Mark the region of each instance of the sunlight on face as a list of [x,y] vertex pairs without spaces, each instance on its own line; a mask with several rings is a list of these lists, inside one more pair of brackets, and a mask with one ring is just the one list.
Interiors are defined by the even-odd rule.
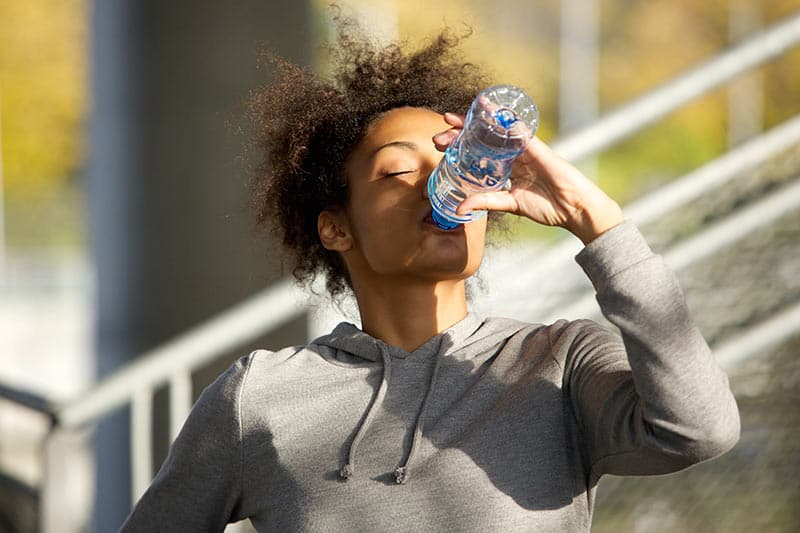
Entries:
[[449,128],[440,114],[427,109],[404,107],[389,111],[371,124],[365,137],[349,157],[346,165],[351,197],[346,212],[354,238],[354,248],[343,256],[353,279],[357,278],[360,272],[381,276],[404,276],[432,280],[466,279],[477,270],[483,257],[486,223],[485,218],[459,227],[451,231],[444,231],[435,226],[430,218],[431,206],[427,197],[427,178],[444,154],[436,150],[431,139],[433,135]]

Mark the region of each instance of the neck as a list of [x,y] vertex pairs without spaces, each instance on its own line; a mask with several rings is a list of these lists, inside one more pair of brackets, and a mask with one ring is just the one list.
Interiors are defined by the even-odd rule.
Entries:
[[449,281],[402,283],[385,282],[378,284],[371,284],[368,290],[359,290],[358,286],[353,287],[359,308],[363,331],[389,344],[411,352],[431,338],[463,319],[467,314],[465,284],[463,280]]

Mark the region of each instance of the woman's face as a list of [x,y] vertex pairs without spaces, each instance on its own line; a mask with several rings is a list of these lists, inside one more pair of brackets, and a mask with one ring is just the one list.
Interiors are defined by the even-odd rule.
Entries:
[[353,247],[344,257],[355,283],[359,269],[366,269],[370,275],[408,276],[433,280],[465,279],[475,273],[483,257],[486,226],[486,218],[462,225],[451,231],[440,230],[431,219],[431,206],[427,197],[427,179],[443,155],[434,146],[431,136],[450,127],[437,112],[421,108],[404,107],[391,110],[371,124],[365,137],[349,157],[345,168],[351,194],[346,214],[353,240]]

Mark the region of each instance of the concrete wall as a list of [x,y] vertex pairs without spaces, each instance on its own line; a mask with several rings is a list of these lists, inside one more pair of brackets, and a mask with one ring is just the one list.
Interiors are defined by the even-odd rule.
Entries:
[[[307,2],[243,0],[235,2],[199,2],[187,0],[106,0],[95,2],[92,15],[93,97],[89,191],[92,241],[98,282],[96,340],[98,374],[103,377],[139,354],[266,286],[276,275],[274,247],[253,238],[245,210],[247,165],[242,159],[244,137],[235,135],[248,92],[266,80],[265,69],[258,69],[258,51],[264,42],[302,65],[310,62],[310,9]],[[96,433],[96,500],[92,531],[115,531],[130,510],[128,421],[126,412],[102,422]],[[261,345],[274,346],[305,340],[304,321],[298,321],[277,337],[262,340]],[[160,464],[166,449],[163,421],[156,437],[156,462]],[[198,389],[211,377],[201,376]],[[157,396],[156,413],[163,411]]]

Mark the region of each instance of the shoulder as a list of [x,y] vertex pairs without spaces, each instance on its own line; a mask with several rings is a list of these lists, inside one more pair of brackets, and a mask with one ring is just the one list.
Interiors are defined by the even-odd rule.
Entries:
[[492,317],[485,320],[483,328],[493,330],[498,337],[519,340],[527,344],[534,343],[538,345],[545,343],[549,345],[551,349],[562,349],[580,341],[591,339],[615,339],[619,337],[616,333],[594,321],[586,319],[570,320],[561,319],[551,324],[529,323],[508,318]]
[[255,350],[235,361],[209,385],[203,390],[197,403],[202,406],[215,405],[219,408],[230,408],[239,404],[244,391],[250,388],[254,379],[258,381],[273,371],[280,371],[280,366],[306,348],[302,346],[292,346],[275,351],[261,349]]
[[547,326],[543,329],[543,333],[547,335],[554,348],[558,347],[571,346],[581,342],[605,340],[615,340],[619,338],[618,334],[606,327],[592,320],[586,319],[569,320],[561,319]]
[[326,358],[325,347],[313,344],[289,346],[275,351],[259,349],[252,352],[232,365],[233,372],[244,375],[243,384],[246,389],[271,381],[284,381],[292,376],[300,374],[310,377],[315,371],[315,363],[323,363]]
[[577,364],[586,358],[601,353],[618,358],[624,359],[624,348],[619,334],[596,322],[588,319],[568,320],[563,319],[547,325],[537,324],[529,324],[519,330],[514,336],[520,338],[521,352],[526,355],[535,354],[546,355],[564,370]]
[[236,402],[242,422],[256,419],[261,420],[266,413],[301,400],[302,396],[330,381],[332,373],[341,372],[341,367],[331,364],[325,348],[314,344],[285,347],[276,351],[260,349],[252,352],[235,362],[220,378],[231,385],[224,388],[237,394]]

